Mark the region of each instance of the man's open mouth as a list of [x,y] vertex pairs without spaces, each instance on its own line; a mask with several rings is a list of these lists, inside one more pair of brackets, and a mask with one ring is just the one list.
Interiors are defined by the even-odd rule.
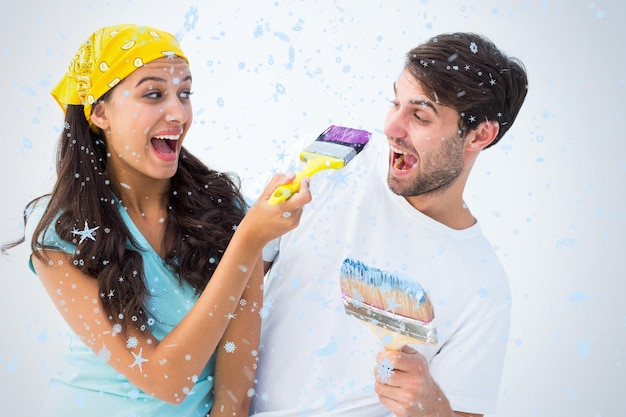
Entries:
[[390,147],[393,154],[392,161],[392,165],[394,169],[401,171],[407,171],[416,167],[417,167],[417,159],[414,155],[406,153],[396,148]]

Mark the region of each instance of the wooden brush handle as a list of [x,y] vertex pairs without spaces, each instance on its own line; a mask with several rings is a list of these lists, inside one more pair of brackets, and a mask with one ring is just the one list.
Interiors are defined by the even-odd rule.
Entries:
[[403,334],[397,333],[385,328],[380,327],[370,322],[362,321],[365,324],[373,331],[383,344],[386,350],[400,351],[404,345],[422,343],[418,340],[409,336]]

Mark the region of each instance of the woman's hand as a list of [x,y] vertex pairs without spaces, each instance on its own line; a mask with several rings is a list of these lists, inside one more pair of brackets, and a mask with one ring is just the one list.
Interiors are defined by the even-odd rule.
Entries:
[[291,182],[296,174],[276,174],[271,180],[257,201],[250,209],[240,224],[237,231],[238,234],[245,234],[247,242],[263,247],[265,244],[295,228],[299,223],[302,213],[303,206],[310,202],[312,198],[309,188],[309,178],[303,178],[299,191],[295,193],[287,200],[274,205],[269,204],[268,200],[277,186]]

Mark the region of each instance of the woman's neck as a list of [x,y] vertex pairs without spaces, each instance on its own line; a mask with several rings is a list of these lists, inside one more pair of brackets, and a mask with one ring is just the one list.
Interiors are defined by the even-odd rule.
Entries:
[[167,210],[170,188],[170,180],[165,181],[151,182],[151,184],[141,184],[141,185],[118,182],[117,186],[112,186],[114,194],[132,217],[146,217],[153,218],[157,215],[163,215]]
[[168,222],[168,201],[169,187],[167,192],[155,192],[158,190],[149,190],[152,192],[138,192],[139,190],[133,188],[127,189],[126,188],[118,189],[115,193],[121,204],[124,208],[134,224],[156,253],[161,257],[165,257],[164,239],[163,239],[166,226]]

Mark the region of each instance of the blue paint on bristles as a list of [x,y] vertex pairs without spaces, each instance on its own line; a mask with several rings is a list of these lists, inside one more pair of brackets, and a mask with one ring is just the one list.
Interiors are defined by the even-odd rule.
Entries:
[[369,324],[411,337],[421,342],[432,343],[436,341],[436,329],[434,321],[434,310],[426,292],[418,282],[377,268],[367,266],[361,262],[350,259],[345,259],[341,268],[341,287],[346,313],[351,315]]

